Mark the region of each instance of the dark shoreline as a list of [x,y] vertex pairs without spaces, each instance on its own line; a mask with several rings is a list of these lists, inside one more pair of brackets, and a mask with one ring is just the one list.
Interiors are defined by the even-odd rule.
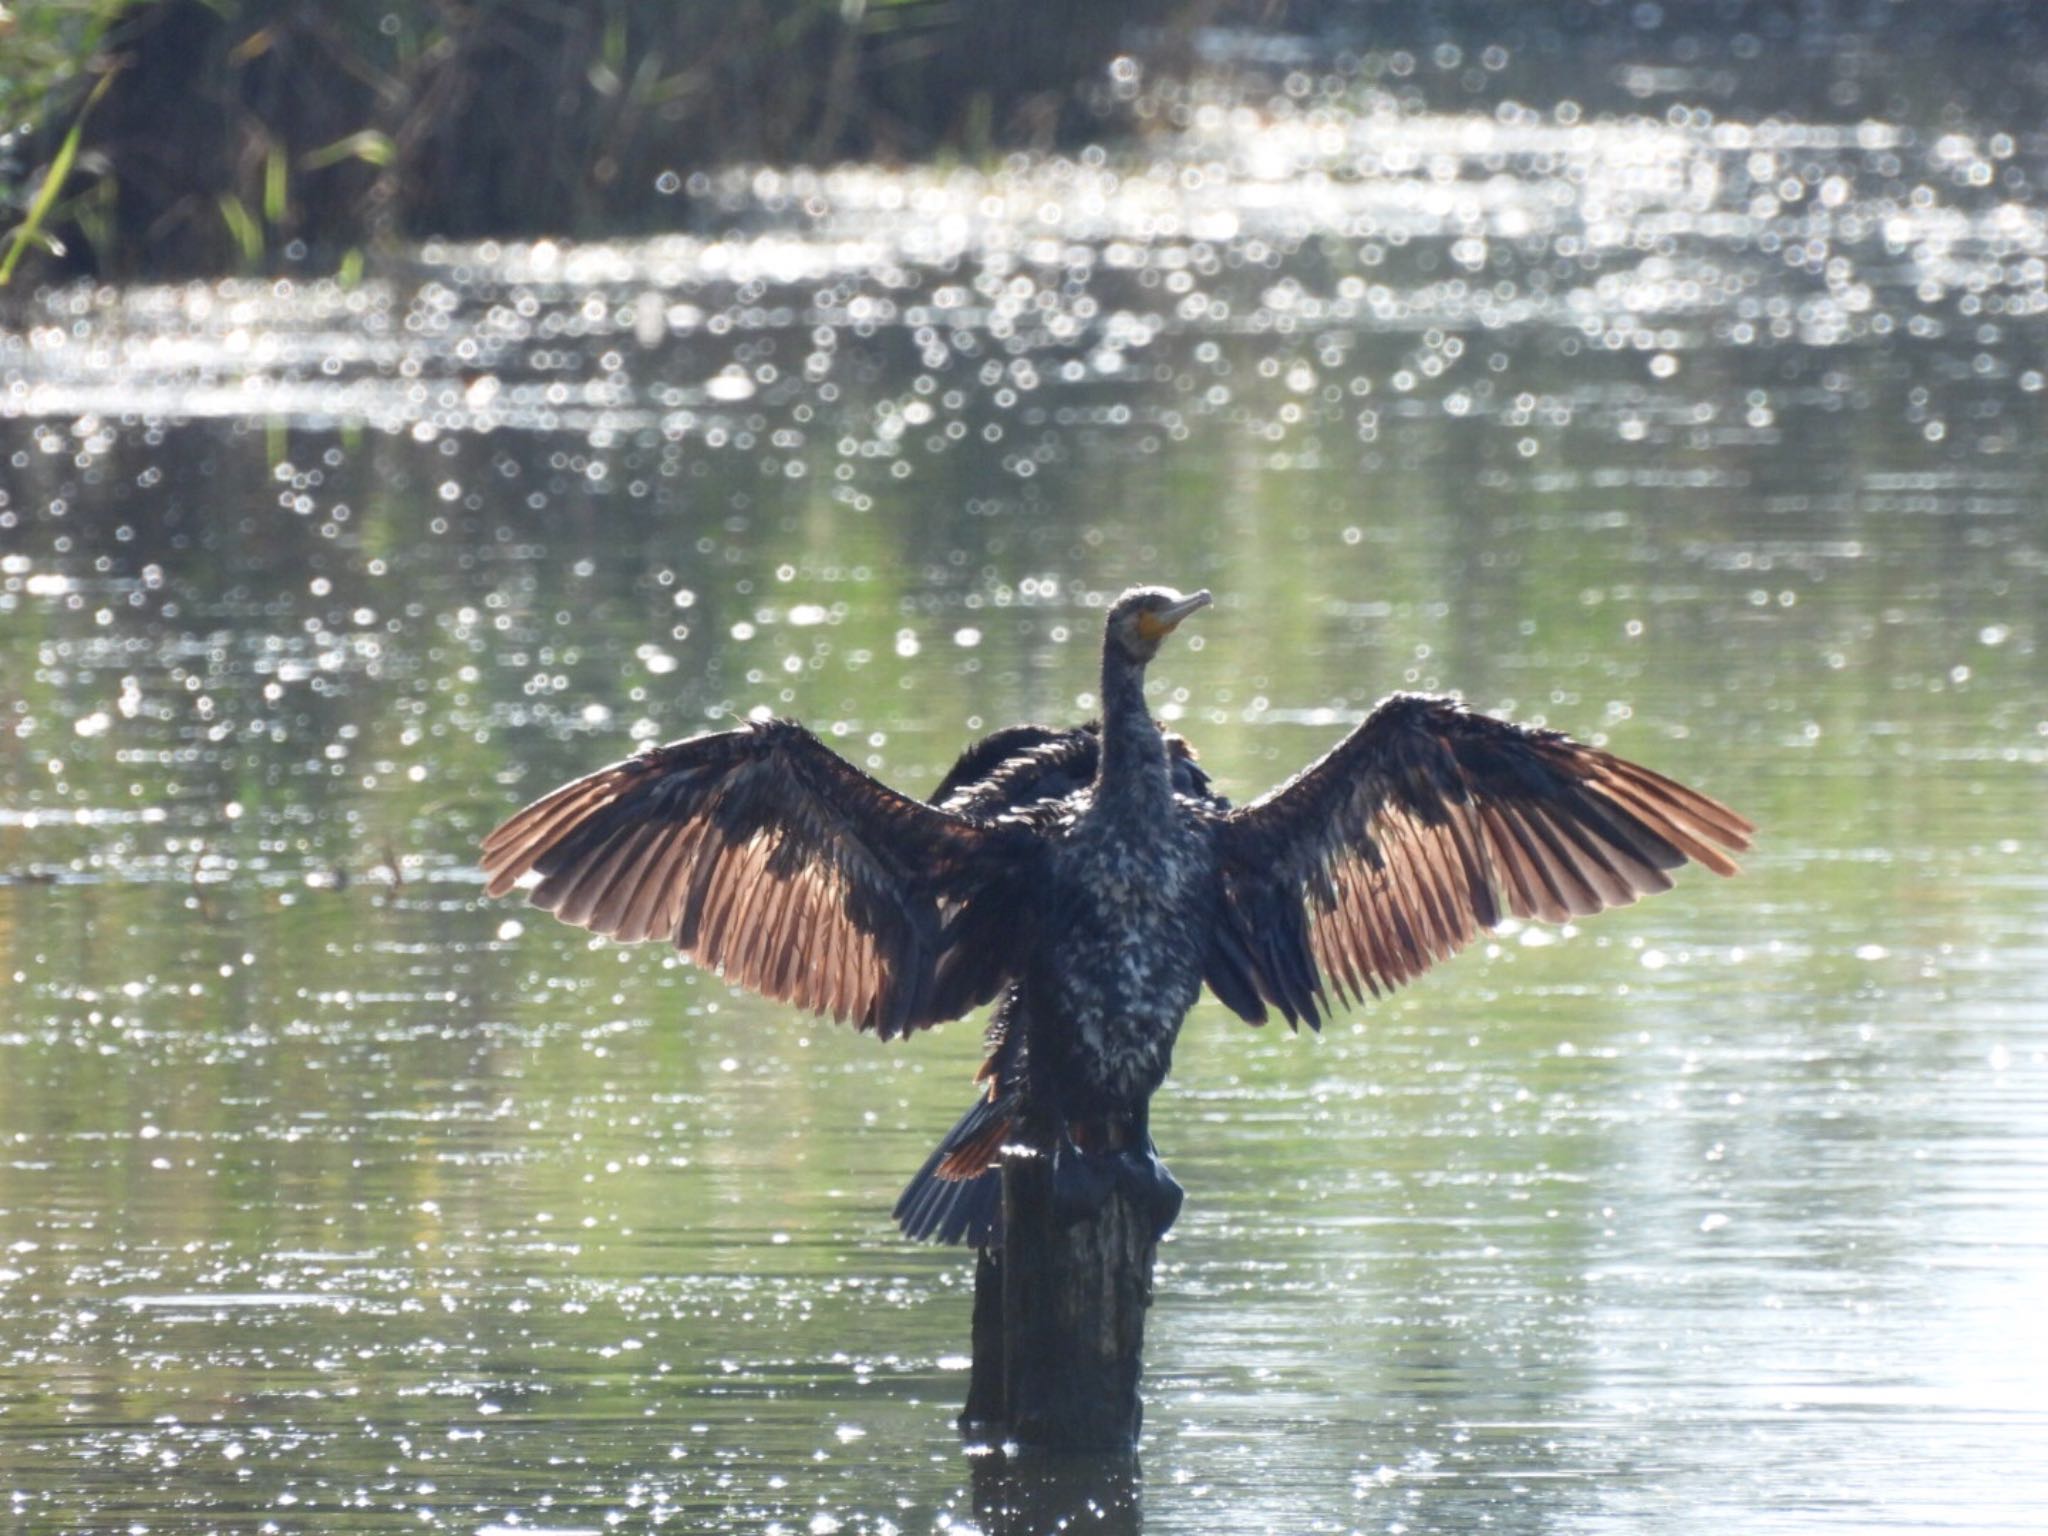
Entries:
[[[1965,129],[1973,118],[2048,116],[2048,12],[1996,0],[1942,7],[1734,0],[1687,6],[1584,0],[1544,7],[1511,0],[1157,0],[1110,6],[1083,0],[756,0],[678,5],[652,0],[481,0],[464,7],[380,0],[157,0],[120,10],[98,38],[77,27],[68,81],[47,91],[36,127],[0,142],[0,231],[20,225],[68,134],[80,130],[70,170],[21,261],[21,276],[168,279],[242,273],[346,274],[395,247],[425,238],[611,237],[690,227],[692,201],[675,195],[693,173],[740,164],[989,160],[1005,152],[1138,142],[1186,110],[1173,82],[1200,76],[1255,103],[1281,93],[1326,99],[1368,85],[1416,110],[1483,109],[1506,99],[1549,111],[1567,96],[1588,116],[1704,111],[1725,117],[1797,110],[1823,121],[1887,120]],[[32,40],[0,33],[0,68]],[[41,23],[41,48],[70,36]]]

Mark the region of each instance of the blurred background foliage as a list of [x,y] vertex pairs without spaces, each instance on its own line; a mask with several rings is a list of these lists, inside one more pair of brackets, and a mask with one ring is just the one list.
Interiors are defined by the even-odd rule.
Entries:
[[55,0],[19,10],[0,25],[0,110],[14,130],[4,162],[15,243],[69,268],[122,277],[345,266],[347,253],[391,236],[627,232],[671,224],[679,175],[703,163],[880,158],[1059,144],[1101,118],[1107,63],[1125,29],[1172,22],[1153,39],[1166,49],[1214,7],[1202,0],[1099,6],[1084,0],[1000,0],[965,8],[933,0],[759,0],[677,5],[650,0],[473,0],[469,4],[341,0]]
[[[929,0],[587,0],[38,0],[0,8],[0,257],[41,271],[125,278],[297,270],[348,273],[369,252],[423,236],[613,236],[674,227],[689,217],[681,193],[691,172],[726,165],[967,158],[1126,139],[1187,110],[1153,83],[1281,71],[1313,55],[1417,108],[1446,92],[1486,95],[1502,84],[1477,63],[1482,43],[1512,55],[1532,97],[1567,78],[1589,111],[1647,111],[1681,73],[1689,96],[1724,111],[1815,99],[1841,119],[2037,114],[2048,97],[2043,7],[2004,0],[1925,6],[1882,0],[1702,0],[1682,6],[1587,0],[1535,7],[1518,0]],[[1466,44],[1464,71],[1402,71],[1401,54]]]

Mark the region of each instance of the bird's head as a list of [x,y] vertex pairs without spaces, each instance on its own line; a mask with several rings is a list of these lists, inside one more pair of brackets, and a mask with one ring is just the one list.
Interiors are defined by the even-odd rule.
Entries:
[[1110,609],[1106,626],[1106,643],[1132,661],[1141,664],[1151,661],[1164,639],[1188,616],[1213,601],[1207,589],[1187,595],[1162,587],[1139,587],[1125,591]]

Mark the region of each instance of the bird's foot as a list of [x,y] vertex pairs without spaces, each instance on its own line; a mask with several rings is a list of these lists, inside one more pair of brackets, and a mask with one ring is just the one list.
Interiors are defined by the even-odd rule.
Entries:
[[1069,1226],[1098,1217],[1113,1195],[1120,1191],[1151,1224],[1155,1241],[1171,1228],[1182,1208],[1186,1194],[1147,1137],[1141,1146],[1128,1146],[1115,1152],[1091,1153],[1080,1150],[1071,1139],[1062,1136],[1052,1152],[1054,1213],[1060,1224]]
[[1118,1181],[1127,1194],[1152,1223],[1155,1240],[1164,1236],[1178,1218],[1186,1194],[1147,1137],[1143,1147],[1128,1147],[1117,1155]]
[[1055,1217],[1062,1226],[1071,1226],[1099,1215],[1118,1186],[1119,1172],[1112,1159],[1089,1154],[1078,1148],[1071,1139],[1062,1135],[1052,1151],[1053,1200]]

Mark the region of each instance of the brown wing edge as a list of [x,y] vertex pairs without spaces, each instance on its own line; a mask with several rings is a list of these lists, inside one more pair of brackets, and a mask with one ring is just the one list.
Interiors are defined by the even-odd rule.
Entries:
[[993,996],[1006,972],[998,956],[984,954],[1001,894],[970,868],[997,835],[906,798],[862,773],[794,722],[776,721],[668,744],[590,773],[543,795],[488,834],[481,847],[487,894],[503,895],[530,873],[541,877],[528,900],[572,923],[623,941],[660,937],[736,984],[890,1037],[964,1012]]

